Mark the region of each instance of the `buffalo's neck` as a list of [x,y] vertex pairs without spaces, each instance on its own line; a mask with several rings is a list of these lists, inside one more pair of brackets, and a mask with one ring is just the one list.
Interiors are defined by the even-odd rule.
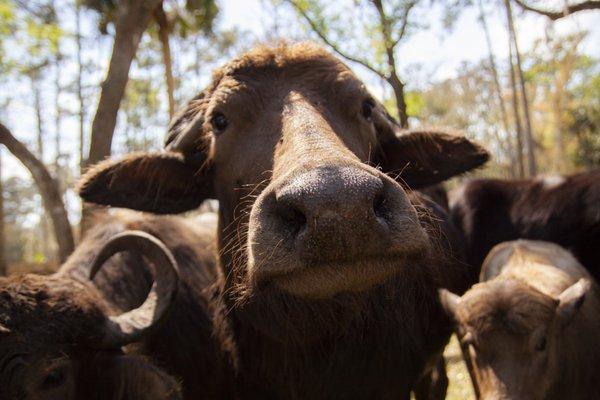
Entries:
[[428,362],[441,352],[451,332],[450,323],[443,314],[437,301],[437,287],[453,282],[455,273],[465,270],[454,257],[450,257],[447,249],[434,246],[432,252],[418,261],[411,262],[389,281],[364,292],[339,294],[328,300],[300,299],[272,287],[244,289],[244,271],[246,259],[243,251],[247,238],[243,226],[243,216],[236,219],[232,208],[223,206],[219,213],[219,250],[222,273],[213,316],[214,327],[222,345],[237,373],[241,397],[248,398],[247,394],[252,393],[257,398],[405,398]]
[[[221,295],[220,318],[226,327],[221,333],[230,345],[227,349],[241,379],[242,392],[258,392],[262,397],[289,398],[345,398],[387,397],[404,398],[433,354],[440,353],[451,331],[447,320],[443,317],[434,299],[435,289],[424,273],[418,281],[410,283],[399,279],[372,290],[361,300],[365,309],[357,310],[354,319],[347,315],[339,317],[338,329],[333,329],[337,321],[324,319],[335,316],[339,301],[321,302],[312,309],[321,311],[321,324],[305,325],[302,329],[307,333],[305,338],[300,337],[298,331],[286,335],[282,327],[273,325],[273,331],[268,330],[268,309],[261,316],[244,307],[236,306],[234,300]],[[304,324],[307,315],[300,315],[295,319],[290,313],[289,319]],[[281,317],[276,306],[272,314],[273,319]],[[260,329],[256,325],[255,317],[262,318]],[[262,382],[259,388],[254,382]]]

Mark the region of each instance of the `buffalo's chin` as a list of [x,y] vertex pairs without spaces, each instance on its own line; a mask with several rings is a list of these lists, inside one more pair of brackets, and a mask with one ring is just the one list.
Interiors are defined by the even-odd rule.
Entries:
[[325,263],[297,268],[284,274],[276,275],[270,277],[271,284],[281,290],[297,297],[315,299],[326,299],[345,292],[363,292],[388,281],[410,266],[414,262],[424,258],[425,251],[402,255],[397,254],[366,258],[353,261],[345,261],[341,263]]

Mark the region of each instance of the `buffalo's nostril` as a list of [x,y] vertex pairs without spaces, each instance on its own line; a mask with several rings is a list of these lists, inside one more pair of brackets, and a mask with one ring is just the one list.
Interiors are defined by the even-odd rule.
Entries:
[[385,197],[383,193],[379,193],[374,197],[373,204],[373,209],[374,213],[377,217],[385,219],[387,214],[385,201]]
[[296,207],[292,205],[283,205],[279,208],[278,212],[280,219],[284,222],[294,235],[298,234],[298,233],[306,224],[306,217],[303,212]]

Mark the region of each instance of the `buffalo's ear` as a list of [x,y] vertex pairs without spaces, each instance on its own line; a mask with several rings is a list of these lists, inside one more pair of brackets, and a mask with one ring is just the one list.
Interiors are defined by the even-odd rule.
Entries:
[[213,197],[212,175],[209,168],[205,166],[199,170],[184,160],[182,155],[168,152],[162,153],[133,153],[117,161],[109,160],[104,161],[91,168],[80,180],[77,190],[80,196],[86,201],[102,205],[127,208],[159,214],[171,214],[184,212],[197,208],[205,199]]
[[457,295],[443,288],[438,290],[438,294],[440,302],[444,311],[449,318],[454,321],[457,321],[457,308],[459,304],[460,300],[460,296]]
[[412,189],[416,189],[436,184],[481,166],[488,160],[489,154],[485,149],[464,137],[442,131],[426,130],[411,130],[403,131],[390,116],[379,112],[374,119],[380,146],[377,161],[385,173],[398,176],[400,182],[405,184]]
[[591,287],[590,279],[582,278],[580,280],[563,291],[558,297],[558,304],[556,310],[556,318],[561,327],[565,328],[581,308]]

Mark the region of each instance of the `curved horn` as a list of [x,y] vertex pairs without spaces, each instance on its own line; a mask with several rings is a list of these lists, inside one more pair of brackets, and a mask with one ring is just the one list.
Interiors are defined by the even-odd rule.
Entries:
[[10,332],[12,331],[1,324],[0,325],[0,335],[12,333]]
[[173,255],[163,242],[146,232],[133,230],[123,232],[112,237],[102,248],[92,264],[90,272],[90,279],[94,278],[97,273],[108,259],[117,253],[124,251],[136,251],[154,265],[154,271],[155,279],[147,298],[141,306],[137,308],[116,316],[109,316],[102,336],[100,340],[100,347],[120,347],[138,340],[149,330],[162,322],[167,314],[178,291],[179,283],[179,275],[177,263]]
[[166,150],[186,154],[195,153],[198,149],[198,144],[201,139],[197,132],[201,132],[204,121],[204,117],[203,113],[198,113],[193,119],[166,147]]

